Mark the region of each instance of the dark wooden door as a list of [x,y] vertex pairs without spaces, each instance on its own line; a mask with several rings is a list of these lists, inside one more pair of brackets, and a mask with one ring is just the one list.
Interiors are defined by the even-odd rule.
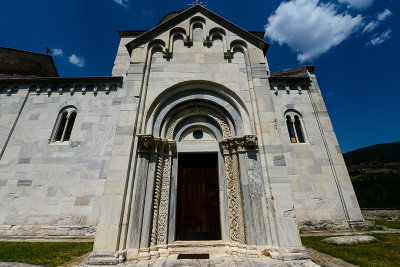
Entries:
[[178,192],[177,215],[177,240],[220,240],[221,238],[219,203],[218,176],[218,157],[217,153],[210,154],[179,154],[178,165]]

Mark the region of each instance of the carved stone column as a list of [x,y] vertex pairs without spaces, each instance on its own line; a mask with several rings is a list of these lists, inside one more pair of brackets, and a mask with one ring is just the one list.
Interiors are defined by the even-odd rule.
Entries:
[[245,243],[244,228],[243,207],[240,184],[239,169],[236,146],[235,142],[235,138],[222,139],[219,143],[224,156],[226,172],[227,181],[226,182],[227,186],[227,190],[228,200],[227,199],[228,207],[229,233],[231,241],[236,242],[243,244]]
[[171,168],[172,158],[173,152],[177,144],[173,141],[166,141],[165,147],[164,158],[164,162],[162,179],[161,188],[161,194],[159,206],[158,224],[157,237],[157,245],[165,245],[167,240],[168,226],[169,201],[170,197],[170,190]]
[[158,220],[159,206],[161,194],[161,186],[163,173],[164,157],[164,150],[165,144],[166,143],[159,139],[159,143],[157,147],[157,161],[156,165],[155,184],[153,202],[153,215],[151,238],[151,247],[153,247],[157,245]]
[[241,244],[245,244],[246,240],[245,235],[245,231],[243,205],[241,188],[240,177],[240,168],[238,158],[238,153],[252,149],[257,148],[257,136],[248,135],[241,137],[236,137],[224,139],[219,142],[222,152],[224,156],[227,180],[228,206],[229,229],[229,233],[231,241],[240,243]]

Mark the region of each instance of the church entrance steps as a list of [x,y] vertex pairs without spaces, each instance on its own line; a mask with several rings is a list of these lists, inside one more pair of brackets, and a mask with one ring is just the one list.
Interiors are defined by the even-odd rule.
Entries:
[[181,260],[177,259],[177,255],[171,255],[165,258],[160,258],[156,260],[144,261],[140,261],[135,263],[131,262],[127,262],[121,266],[132,267],[199,267],[265,267],[315,267],[320,266],[309,260],[285,261],[274,260],[268,257],[258,258],[260,259],[254,259],[240,258],[227,255],[215,255],[214,257],[210,257],[210,259],[183,259]]
[[169,245],[169,252],[171,255],[178,254],[211,254],[223,254],[228,252],[229,248],[228,243],[221,241],[178,241]]

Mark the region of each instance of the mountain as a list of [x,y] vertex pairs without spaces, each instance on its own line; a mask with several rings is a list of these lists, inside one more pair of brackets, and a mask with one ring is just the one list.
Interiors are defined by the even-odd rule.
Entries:
[[363,208],[396,208],[400,207],[400,142],[395,142],[370,146],[343,154],[360,206]]

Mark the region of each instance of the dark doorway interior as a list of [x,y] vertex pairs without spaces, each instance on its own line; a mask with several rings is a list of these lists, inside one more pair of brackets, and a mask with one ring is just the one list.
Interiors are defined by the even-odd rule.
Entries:
[[177,223],[176,240],[221,240],[221,234],[219,204],[218,175],[218,157],[217,153],[208,154],[179,154],[178,167],[178,182]]

